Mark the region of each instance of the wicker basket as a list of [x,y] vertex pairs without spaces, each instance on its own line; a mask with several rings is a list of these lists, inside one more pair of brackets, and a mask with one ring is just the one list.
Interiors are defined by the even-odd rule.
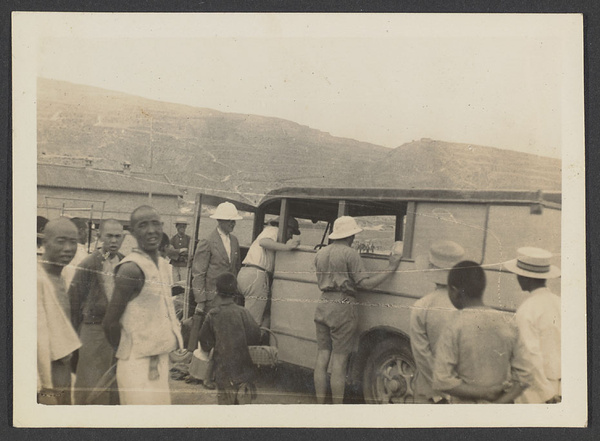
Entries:
[[261,327],[261,331],[265,331],[270,334],[273,338],[274,346],[250,346],[248,347],[250,355],[254,364],[258,366],[269,366],[273,367],[277,365],[278,359],[277,337],[275,335],[270,329]]

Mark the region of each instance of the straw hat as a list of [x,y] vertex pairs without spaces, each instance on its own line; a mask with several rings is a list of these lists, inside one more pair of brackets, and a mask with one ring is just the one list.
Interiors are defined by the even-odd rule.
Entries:
[[240,216],[236,208],[232,203],[228,202],[224,202],[219,204],[216,209],[214,214],[210,216],[210,218],[220,220],[242,220],[244,217]]
[[189,223],[187,219],[183,217],[177,217],[175,221],[175,225],[181,224],[184,225],[188,225]]
[[552,253],[544,249],[533,247],[522,247],[517,250],[518,257],[515,259],[503,264],[505,269],[515,274],[531,278],[540,279],[551,279],[560,277],[560,269],[549,262],[552,257]]
[[363,230],[357,224],[354,218],[347,216],[343,216],[335,220],[333,227],[333,232],[329,235],[329,239],[335,240],[336,239],[341,239],[349,237],[359,233]]
[[462,260],[465,252],[462,246],[452,241],[446,240],[440,240],[432,244],[427,255],[418,256],[415,260],[417,269],[424,271],[428,271],[428,275],[432,280],[436,284],[446,285],[449,271],[451,268]]

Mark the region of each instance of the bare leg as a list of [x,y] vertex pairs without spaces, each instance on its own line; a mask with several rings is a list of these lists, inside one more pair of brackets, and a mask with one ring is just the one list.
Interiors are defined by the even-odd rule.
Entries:
[[331,359],[331,378],[332,400],[332,404],[342,404],[343,402],[345,388],[347,363],[348,359],[348,354],[332,354]]
[[327,369],[329,362],[331,352],[327,350],[319,350],[317,355],[314,372],[314,380],[317,404],[324,404],[327,391]]
[[152,355],[154,356],[150,356],[149,363],[149,368],[148,379],[152,381],[157,380],[159,377],[158,365],[159,361],[159,356],[157,355]]

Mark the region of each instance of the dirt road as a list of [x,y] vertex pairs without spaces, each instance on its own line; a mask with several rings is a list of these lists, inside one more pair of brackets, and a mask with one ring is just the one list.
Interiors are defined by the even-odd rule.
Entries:
[[[276,368],[261,368],[256,382],[257,390],[257,398],[252,404],[316,404],[312,372],[307,370],[286,365],[281,365]],[[170,380],[172,404],[217,404],[217,390],[209,390],[200,384],[189,384],[183,381]],[[360,402],[355,393],[349,388],[349,393],[345,403],[351,403]]]

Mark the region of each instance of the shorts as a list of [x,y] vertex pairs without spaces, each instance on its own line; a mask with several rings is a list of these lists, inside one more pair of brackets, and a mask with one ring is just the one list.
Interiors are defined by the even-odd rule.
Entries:
[[321,301],[318,305],[316,310],[314,319],[316,327],[317,342],[319,350],[327,350],[336,354],[350,354],[354,350],[356,343],[356,333],[358,325],[357,314],[357,306],[356,299],[350,296],[337,292],[324,292],[321,297]]

